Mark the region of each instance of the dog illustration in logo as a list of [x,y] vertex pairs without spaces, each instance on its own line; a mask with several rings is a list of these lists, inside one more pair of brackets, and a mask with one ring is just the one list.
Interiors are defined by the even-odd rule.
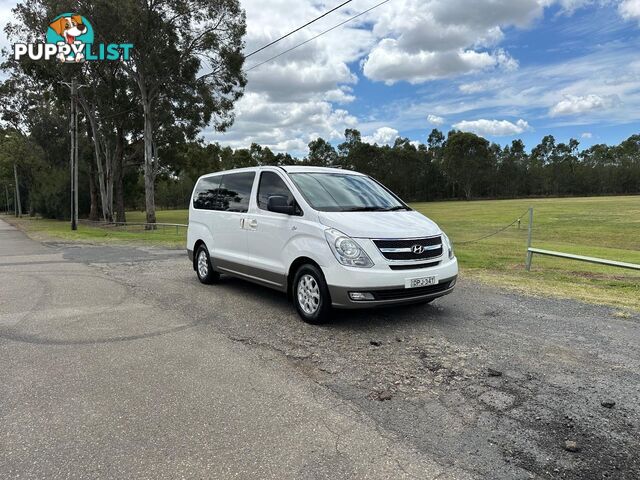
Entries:
[[[49,26],[51,28],[59,35],[64,38],[64,42],[57,42],[58,45],[63,45],[67,44],[72,45],[81,45],[83,42],[75,38],[82,35],[87,31],[87,27],[83,23],[82,17],[79,15],[72,15],[70,16],[62,17],[52,22]],[[84,53],[79,53],[65,57],[65,53],[58,53],[57,58],[62,62],[82,62],[84,59]]]

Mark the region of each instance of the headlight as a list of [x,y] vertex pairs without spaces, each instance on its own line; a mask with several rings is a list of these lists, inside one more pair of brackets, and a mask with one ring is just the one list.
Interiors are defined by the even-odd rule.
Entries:
[[373,262],[356,241],[339,231],[331,228],[325,231],[325,237],[331,249],[339,263],[346,266],[369,268],[373,266]]
[[341,237],[336,240],[336,248],[341,254],[350,259],[354,259],[361,255],[361,251],[359,247],[352,239]]
[[448,257],[450,260],[454,258],[454,250],[453,245],[451,241],[447,235],[443,232],[442,235],[445,240],[447,248],[448,248]]

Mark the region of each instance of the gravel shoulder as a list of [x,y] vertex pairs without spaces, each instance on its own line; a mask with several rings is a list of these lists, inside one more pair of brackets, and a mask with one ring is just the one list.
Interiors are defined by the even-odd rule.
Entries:
[[[147,263],[124,269],[119,265],[103,265],[104,272],[145,285],[159,295],[177,300],[189,291],[188,312],[211,315],[207,326],[218,330],[232,340],[262,352],[273,352],[287,359],[289,365],[365,413],[379,427],[430,458],[480,477],[507,478],[640,478],[640,370],[640,316],[632,314],[620,319],[615,310],[571,301],[522,296],[462,280],[455,293],[429,305],[338,313],[333,322],[320,328],[303,324],[283,295],[229,277],[216,286],[199,286],[192,270],[179,258],[167,262]],[[613,408],[602,407],[602,403],[615,402]]]

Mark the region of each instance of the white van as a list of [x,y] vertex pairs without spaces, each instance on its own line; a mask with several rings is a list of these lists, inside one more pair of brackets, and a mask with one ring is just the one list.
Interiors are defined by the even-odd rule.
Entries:
[[331,308],[356,308],[430,301],[452,292],[459,272],[451,241],[434,222],[412,209],[384,186],[369,176],[343,169],[297,166],[273,167],[266,166],[232,170],[201,176],[197,182],[191,198],[187,246],[188,254],[200,281],[206,284],[217,282],[222,272],[288,293],[303,321],[319,323],[328,318]]

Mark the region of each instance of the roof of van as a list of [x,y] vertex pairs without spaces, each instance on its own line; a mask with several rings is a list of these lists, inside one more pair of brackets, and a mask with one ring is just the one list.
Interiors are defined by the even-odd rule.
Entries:
[[281,166],[287,173],[301,173],[305,172],[326,173],[342,173],[362,175],[360,173],[349,170],[337,168],[325,167],[310,166],[298,165],[293,166]]
[[356,175],[364,175],[360,173],[346,169],[325,167],[298,165],[280,166],[272,166],[264,165],[266,166],[237,168],[223,171],[214,172],[202,175],[202,177],[207,177],[219,175],[227,173],[236,173],[260,171],[266,169],[270,169],[279,168],[288,173],[344,173]]

